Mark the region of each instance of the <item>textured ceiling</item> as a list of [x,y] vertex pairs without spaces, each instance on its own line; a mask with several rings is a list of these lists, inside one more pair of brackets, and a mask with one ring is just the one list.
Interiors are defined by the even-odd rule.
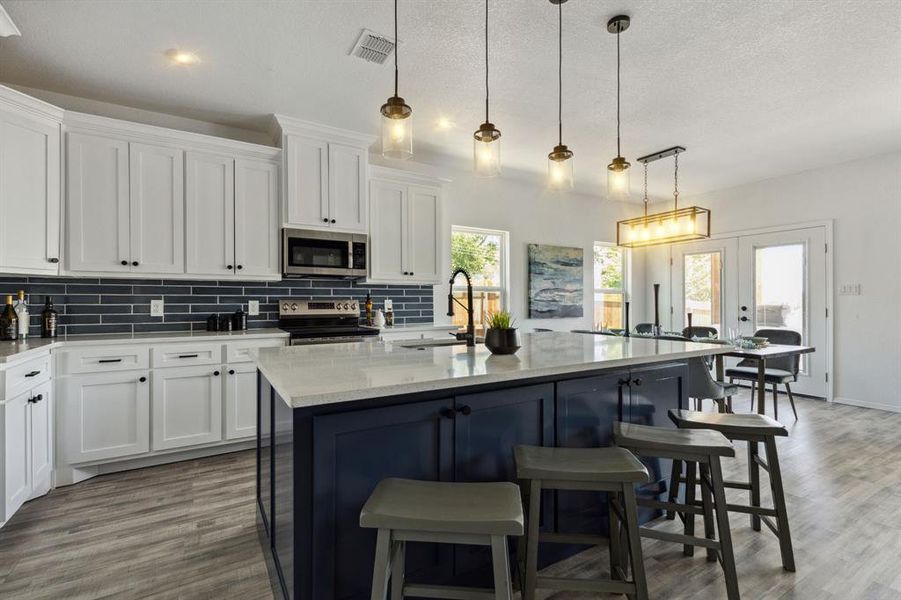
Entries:
[[[681,161],[680,184],[687,195],[901,149],[901,1],[702,1],[572,0],[564,5],[564,141],[576,152],[576,183],[582,191],[603,194],[604,167],[615,153],[615,38],[603,27],[609,17],[622,11],[632,17],[632,28],[623,35],[623,152],[629,159],[679,143],[689,148]],[[391,34],[391,0],[345,1],[0,0],[23,33],[21,38],[0,38],[0,81],[251,129],[264,129],[274,112],[371,133],[378,132],[378,108],[392,90],[391,64],[371,65],[347,55],[361,28]],[[471,133],[483,119],[483,3],[479,0],[400,0],[400,92],[414,108],[417,150],[466,158],[471,154]],[[491,120],[503,131],[503,166],[512,170],[544,172],[547,154],[556,142],[556,11],[547,0],[492,0]],[[666,196],[671,188],[671,163],[657,163],[651,167],[651,195]],[[170,66],[162,53],[171,47],[194,51],[203,62],[189,68]],[[457,127],[444,133],[433,126],[440,115],[449,118]],[[636,169],[631,180],[636,196],[640,196],[641,173]]]

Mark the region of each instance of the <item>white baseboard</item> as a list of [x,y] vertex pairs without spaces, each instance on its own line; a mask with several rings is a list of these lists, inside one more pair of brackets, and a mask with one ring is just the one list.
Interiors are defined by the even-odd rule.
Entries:
[[895,405],[888,405],[870,402],[851,398],[835,396],[833,401],[837,403],[860,407],[881,410],[890,412],[901,413],[901,406]]

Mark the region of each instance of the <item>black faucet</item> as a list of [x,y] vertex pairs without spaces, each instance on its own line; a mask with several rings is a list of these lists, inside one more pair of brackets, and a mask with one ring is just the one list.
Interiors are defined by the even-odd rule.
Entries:
[[[449,279],[450,289],[448,296],[448,309],[447,316],[454,316],[454,302],[456,302],[465,308],[468,314],[466,333],[456,333],[455,336],[457,340],[466,340],[467,347],[475,347],[474,311],[473,292],[470,275],[463,269],[456,269]],[[467,300],[468,306],[464,305],[453,296],[453,284],[458,274],[463,274],[466,280],[467,288]]]

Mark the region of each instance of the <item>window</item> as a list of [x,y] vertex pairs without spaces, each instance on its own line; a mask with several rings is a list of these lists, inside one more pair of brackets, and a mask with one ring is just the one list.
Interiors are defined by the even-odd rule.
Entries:
[[594,247],[594,324],[599,329],[620,329],[624,327],[625,296],[627,287],[627,269],[628,255],[625,249],[605,243],[595,242]]
[[692,326],[707,326],[715,328],[722,335],[722,253],[718,251],[701,253],[685,254],[683,258],[684,296],[684,323],[688,324],[688,314],[692,315]]
[[[508,233],[504,231],[481,229],[458,226],[452,226],[451,249],[452,269],[463,268],[471,275],[473,288],[474,320],[477,329],[483,329],[489,315],[505,309],[507,302],[507,259]],[[464,278],[460,276],[456,279],[453,291],[455,297],[466,306],[466,287]],[[457,304],[452,323],[464,328],[467,323],[466,311]]]

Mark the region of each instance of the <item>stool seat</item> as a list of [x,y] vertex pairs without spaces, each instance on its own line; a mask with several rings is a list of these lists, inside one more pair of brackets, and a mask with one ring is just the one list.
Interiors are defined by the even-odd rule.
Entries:
[[501,536],[519,536],[523,534],[524,520],[519,489],[517,485],[507,482],[472,483],[438,482],[389,478],[381,481],[365,504],[360,515],[360,526],[368,528]]
[[709,455],[734,457],[735,453],[732,443],[721,433],[707,429],[672,429],[619,422],[614,422],[614,437],[616,445],[632,449],[640,450],[676,452],[687,451],[703,453]]
[[[791,383],[797,381],[796,376],[790,371],[772,368],[765,368],[765,382],[781,384],[786,383]],[[724,376],[736,379],[757,381],[758,377],[758,371],[757,367],[741,367],[738,366],[727,369]]]
[[770,417],[754,413],[742,414],[722,414],[670,409],[669,414],[670,419],[681,429],[708,429],[720,432],[727,436],[734,435],[765,435],[788,436],[787,430],[781,423]]
[[564,448],[529,446],[515,446],[514,453],[518,479],[606,482],[646,482],[650,479],[646,467],[630,452],[622,448],[611,447],[603,448]]

